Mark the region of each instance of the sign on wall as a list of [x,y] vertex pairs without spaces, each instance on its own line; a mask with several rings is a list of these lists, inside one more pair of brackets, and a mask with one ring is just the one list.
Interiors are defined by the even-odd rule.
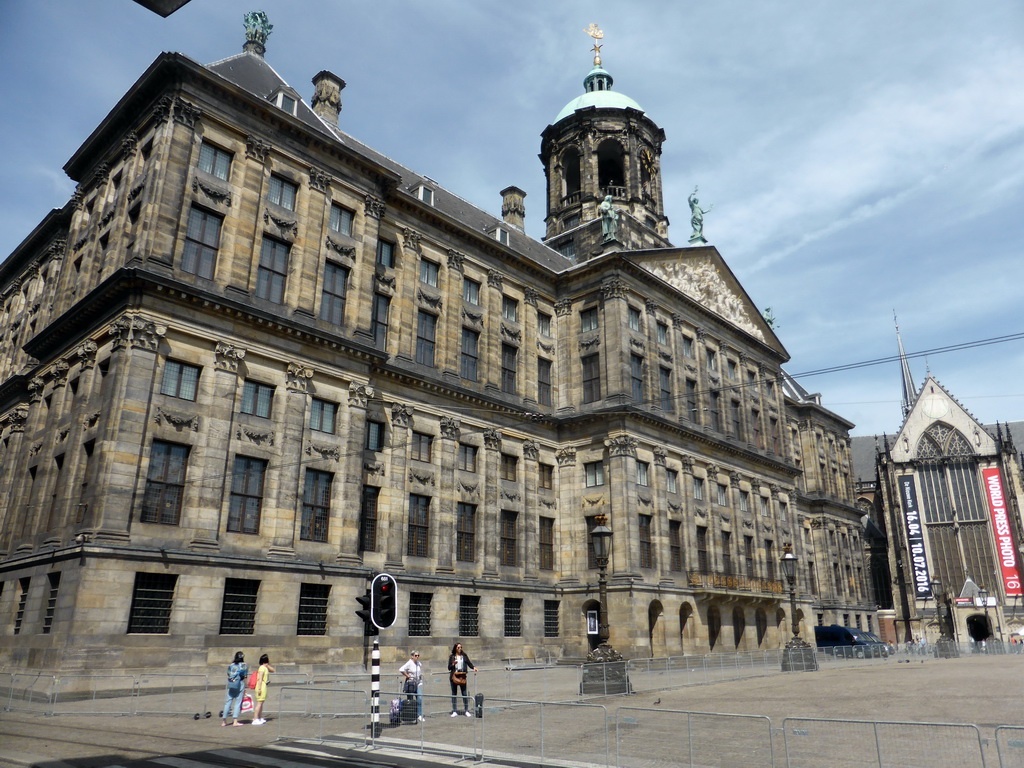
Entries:
[[1006,596],[1022,596],[1022,588],[1016,552],[999,468],[990,468],[981,470],[991,516],[996,547],[1000,562],[1003,585]]
[[921,516],[913,475],[900,475],[898,479],[901,501],[903,507],[909,553],[909,565],[912,575],[915,597],[925,599],[932,597],[929,571],[925,549]]

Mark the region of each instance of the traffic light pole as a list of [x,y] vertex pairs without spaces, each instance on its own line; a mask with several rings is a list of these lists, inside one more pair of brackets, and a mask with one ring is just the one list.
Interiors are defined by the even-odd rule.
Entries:
[[371,736],[374,740],[380,737],[381,729],[379,714],[380,682],[380,651],[377,637],[374,637],[371,658]]

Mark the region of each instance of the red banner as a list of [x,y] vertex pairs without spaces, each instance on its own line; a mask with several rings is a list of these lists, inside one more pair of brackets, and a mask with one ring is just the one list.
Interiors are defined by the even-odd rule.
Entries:
[[1014,544],[1000,472],[996,467],[982,470],[983,479],[993,524],[993,533],[1000,562],[1004,588],[1007,597],[1022,595],[1022,585],[1018,568],[1016,548]]

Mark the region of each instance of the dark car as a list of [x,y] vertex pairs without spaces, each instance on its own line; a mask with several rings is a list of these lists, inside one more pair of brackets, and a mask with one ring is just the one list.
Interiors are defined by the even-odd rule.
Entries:
[[886,657],[890,655],[889,646],[874,634],[863,630],[837,625],[827,625],[814,627],[816,644],[819,649],[825,649],[834,655],[843,657],[870,658]]

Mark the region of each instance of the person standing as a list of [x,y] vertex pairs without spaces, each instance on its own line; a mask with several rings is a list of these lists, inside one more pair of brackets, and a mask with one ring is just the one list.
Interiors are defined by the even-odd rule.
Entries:
[[255,707],[252,725],[262,725],[267,722],[262,716],[263,709],[267,694],[267,690],[270,674],[276,671],[270,664],[268,654],[263,654],[260,658],[260,664],[257,671],[257,676],[255,690]]
[[233,726],[241,726],[239,719],[242,702],[245,691],[245,683],[248,672],[248,667],[244,660],[244,652],[238,651],[234,656],[233,661],[227,669],[226,699],[222,712],[222,726],[227,726],[229,716],[233,717]]
[[458,690],[461,686],[463,702],[464,716],[473,717],[469,707],[467,690],[468,676],[468,671],[472,670],[475,674],[478,670],[464,651],[461,643],[455,642],[448,663],[448,670],[450,674],[452,717],[458,716],[457,699]]
[[420,660],[420,652],[413,650],[409,660],[398,670],[405,678],[403,685],[403,692],[416,699],[417,707],[417,718],[419,722],[424,722],[425,718],[423,714],[423,697],[422,693],[423,679],[422,666]]

